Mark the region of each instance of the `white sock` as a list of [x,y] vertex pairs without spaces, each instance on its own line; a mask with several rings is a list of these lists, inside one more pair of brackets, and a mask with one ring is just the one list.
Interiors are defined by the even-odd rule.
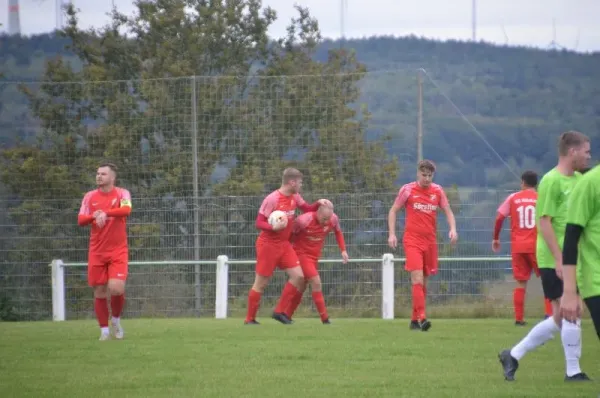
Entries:
[[582,351],[581,326],[581,320],[578,319],[574,324],[563,319],[562,323],[561,338],[566,361],[566,372],[567,376],[572,376],[581,372],[579,361]]
[[120,321],[120,317],[112,317],[112,323],[116,325],[117,323],[118,325]]
[[107,335],[105,334],[109,334],[110,332],[110,331],[109,327],[101,327],[101,333]]
[[554,337],[554,334],[561,329],[556,324],[552,316],[535,325],[525,337],[516,345],[511,350],[511,356],[519,361],[528,352],[542,345]]

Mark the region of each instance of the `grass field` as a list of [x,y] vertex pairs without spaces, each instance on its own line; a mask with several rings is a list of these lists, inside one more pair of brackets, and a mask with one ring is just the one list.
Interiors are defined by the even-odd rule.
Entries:
[[[283,325],[263,317],[261,326],[244,326],[240,319],[155,319],[124,320],[126,340],[98,342],[99,332],[94,321],[0,323],[0,397],[323,397],[597,397],[600,393],[600,382],[568,383],[563,382],[564,362],[559,336],[522,360],[515,383],[504,382],[497,358],[498,351],[516,342],[530,329],[513,327],[511,320],[433,320],[433,327],[428,333],[409,331],[407,320],[349,319],[333,320],[333,325],[323,325],[315,318],[299,319],[292,326]],[[600,345],[590,322],[585,320],[582,366],[594,380],[600,380]]]

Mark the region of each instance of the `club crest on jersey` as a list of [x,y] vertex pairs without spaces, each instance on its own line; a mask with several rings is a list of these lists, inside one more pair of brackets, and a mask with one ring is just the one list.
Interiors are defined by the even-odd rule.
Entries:
[[432,201],[436,200],[436,194],[432,194],[431,193],[430,198]]
[[115,197],[113,200],[112,198],[111,206],[113,206],[117,203],[117,199]]

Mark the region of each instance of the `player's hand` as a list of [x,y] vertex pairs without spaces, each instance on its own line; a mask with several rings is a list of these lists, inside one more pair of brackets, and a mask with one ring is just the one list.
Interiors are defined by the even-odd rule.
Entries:
[[578,296],[575,292],[568,292],[564,291],[562,296],[560,300],[560,313],[563,318],[568,321],[573,322],[577,319],[581,318],[581,303]]
[[333,205],[331,201],[327,199],[319,199],[317,202],[322,206],[328,207],[332,209],[333,209]]
[[456,230],[450,230],[449,233],[449,237],[451,244],[455,244],[456,243],[458,238],[458,234],[457,234]]
[[394,235],[390,235],[388,238],[388,244],[391,248],[395,249],[397,246],[397,237]]
[[341,254],[342,256],[342,260],[343,264],[347,264],[349,259],[349,257],[347,251],[343,251]]
[[98,227],[101,228],[106,224],[107,216],[105,212],[101,211],[98,211],[94,213],[95,215],[95,220]]
[[492,243],[492,248],[493,252],[498,253],[500,251],[501,245],[499,240],[493,240]]
[[563,280],[563,268],[562,261],[556,261],[555,264],[555,270],[557,277],[561,280]]

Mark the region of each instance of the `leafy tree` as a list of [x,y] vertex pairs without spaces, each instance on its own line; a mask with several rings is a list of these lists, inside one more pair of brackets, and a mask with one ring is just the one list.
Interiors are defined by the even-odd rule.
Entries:
[[[280,180],[282,168],[291,163],[306,171],[308,189],[323,192],[340,192],[389,189],[399,169],[380,143],[365,143],[365,124],[369,116],[366,106],[357,110],[351,107],[358,99],[357,83],[366,71],[351,52],[332,50],[326,63],[311,58],[321,40],[318,24],[305,8],[297,7],[298,17],[292,20],[286,37],[272,43],[266,32],[277,17],[273,8],[262,8],[261,0],[137,0],[133,17],[113,11],[111,23],[99,29],[81,30],[76,9],[69,5],[67,26],[61,34],[69,40],[68,50],[81,62],[79,69],[60,55],[48,61],[41,84],[21,85],[33,115],[41,124],[34,145],[22,144],[2,151],[1,182],[21,201],[10,210],[21,238],[11,261],[20,263],[41,262],[67,254],[69,260],[85,260],[85,230],[75,227],[76,212],[84,192],[93,186],[93,173],[100,160],[111,160],[119,165],[118,182],[128,188],[134,197],[134,215],[130,226],[132,259],[192,258],[194,221],[190,209],[200,207],[199,196],[262,194]],[[251,224],[257,208],[233,215],[226,207],[218,211],[202,209],[200,231],[203,247],[220,247],[214,225],[234,219],[243,226],[243,238],[248,240],[257,233]],[[229,175],[211,191],[207,190],[216,168],[228,162],[233,163]],[[203,251],[202,257],[215,257],[217,253]],[[290,153],[300,156],[294,161],[285,160]],[[193,181],[194,162],[197,167],[197,181]],[[192,196],[197,185],[199,197]]]

